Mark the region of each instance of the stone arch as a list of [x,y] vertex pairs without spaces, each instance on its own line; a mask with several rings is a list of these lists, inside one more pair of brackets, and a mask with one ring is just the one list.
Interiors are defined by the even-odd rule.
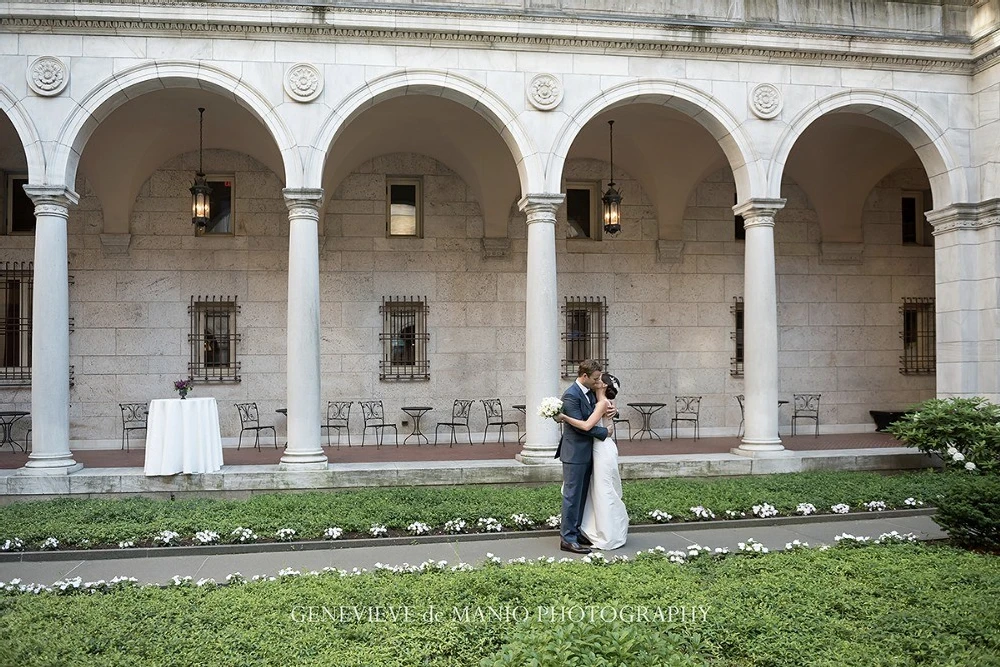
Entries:
[[915,150],[929,177],[935,209],[942,208],[954,203],[968,201],[968,186],[964,170],[944,136],[943,130],[930,116],[910,101],[886,91],[860,89],[854,89],[837,93],[816,102],[802,111],[787,127],[778,141],[768,173],[767,186],[767,197],[780,198],[781,180],[787,159],[797,141],[808,127],[821,116],[833,112],[855,112],[879,120],[897,131]]
[[267,130],[281,153],[286,187],[293,188],[302,187],[302,170],[294,139],[283,121],[275,111],[273,104],[259,91],[225,70],[201,62],[173,61],[158,61],[135,66],[116,73],[98,85],[83,97],[61,127],[47,175],[48,183],[73,183],[83,150],[95,128],[117,108],[138,95],[160,89],[191,87],[200,88],[232,99],[258,119]]
[[349,94],[333,111],[319,129],[306,160],[304,182],[320,188],[328,154],[336,139],[354,118],[367,109],[387,99],[414,94],[441,96],[466,106],[485,119],[498,132],[510,151],[517,168],[522,194],[537,191],[543,185],[543,171],[540,158],[513,110],[500,97],[475,80],[450,72],[425,69],[404,69],[374,79]]
[[6,88],[0,84],[0,111],[10,120],[21,141],[22,148],[25,154],[28,167],[29,181],[34,184],[43,182],[46,163],[41,141],[34,125],[28,113]]
[[556,137],[546,170],[546,192],[560,192],[562,173],[567,155],[580,130],[597,115],[609,109],[634,103],[658,104],[681,112],[698,122],[713,136],[726,156],[735,178],[739,201],[763,195],[766,186],[759,164],[759,160],[751,142],[736,117],[714,97],[696,88],[677,81],[652,79],[643,79],[620,84],[602,92],[581,107],[562,127]]

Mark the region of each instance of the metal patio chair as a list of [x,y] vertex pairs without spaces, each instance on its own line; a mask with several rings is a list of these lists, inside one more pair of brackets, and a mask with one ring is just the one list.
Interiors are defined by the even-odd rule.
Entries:
[[341,429],[347,433],[347,441],[349,448],[351,445],[350,439],[349,422],[350,409],[353,404],[353,401],[329,401],[327,411],[326,422],[321,425],[321,429],[327,429],[328,446],[331,446],[330,429],[335,429],[338,433],[338,450],[340,446]]
[[821,394],[793,394],[793,411],[791,421],[791,433],[793,437],[796,433],[796,420],[800,419],[815,420],[815,430],[814,437],[818,436],[819,416],[820,402]]
[[258,408],[256,402],[252,403],[239,403],[235,404],[238,410],[241,423],[241,430],[239,435],[238,450],[241,448],[243,433],[249,430],[255,432],[255,447],[260,451],[260,431],[271,430],[274,437],[274,447],[278,449],[275,426],[260,425]]
[[362,408],[364,427],[362,435],[362,446],[364,445],[365,437],[368,429],[370,428],[375,430],[377,449],[383,444],[385,428],[390,428],[393,430],[395,443],[397,447],[399,446],[398,433],[395,423],[386,423],[384,416],[384,411],[382,401],[361,401],[360,404]]
[[695,440],[699,439],[700,429],[700,406],[701,396],[675,396],[675,414],[671,421],[671,440],[678,436],[680,422],[689,422],[693,423]]
[[467,431],[469,439],[470,445],[472,444],[471,431],[469,425],[469,419],[473,400],[458,399],[454,401],[453,408],[451,415],[451,421],[445,422],[437,422],[435,429],[435,436],[434,445],[438,444],[438,434],[441,427],[449,428],[451,436],[449,446],[450,447],[457,443],[456,428],[464,427]]
[[122,415],[122,444],[121,448],[129,452],[129,431],[141,430],[145,431],[147,427],[148,407],[146,403],[119,403]]
[[488,429],[492,426],[499,426],[498,441],[505,446],[503,442],[503,430],[505,426],[514,425],[517,432],[518,440],[520,439],[520,430],[518,421],[504,420],[502,405],[500,399],[484,399],[482,401],[486,414],[486,427],[484,430],[484,438],[483,442],[485,445]]

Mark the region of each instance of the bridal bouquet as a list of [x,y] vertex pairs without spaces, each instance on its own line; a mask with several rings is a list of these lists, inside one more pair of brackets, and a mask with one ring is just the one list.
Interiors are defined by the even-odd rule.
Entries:
[[538,408],[538,415],[547,418],[555,418],[562,410],[562,402],[559,398],[553,397],[546,397]]

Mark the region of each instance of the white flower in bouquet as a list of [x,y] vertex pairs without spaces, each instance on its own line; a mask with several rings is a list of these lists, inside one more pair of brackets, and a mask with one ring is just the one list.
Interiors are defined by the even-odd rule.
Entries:
[[548,397],[543,399],[538,409],[538,415],[545,418],[554,418],[561,413],[563,405],[562,401],[558,398],[554,397]]

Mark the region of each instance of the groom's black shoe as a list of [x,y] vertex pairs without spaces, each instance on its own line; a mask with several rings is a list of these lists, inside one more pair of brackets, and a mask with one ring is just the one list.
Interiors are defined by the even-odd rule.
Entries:
[[564,551],[580,554],[587,554],[591,553],[591,549],[576,543],[569,543],[564,541],[560,541],[560,549]]
[[593,542],[587,538],[584,534],[581,533],[578,538],[578,544],[585,546],[592,546]]

